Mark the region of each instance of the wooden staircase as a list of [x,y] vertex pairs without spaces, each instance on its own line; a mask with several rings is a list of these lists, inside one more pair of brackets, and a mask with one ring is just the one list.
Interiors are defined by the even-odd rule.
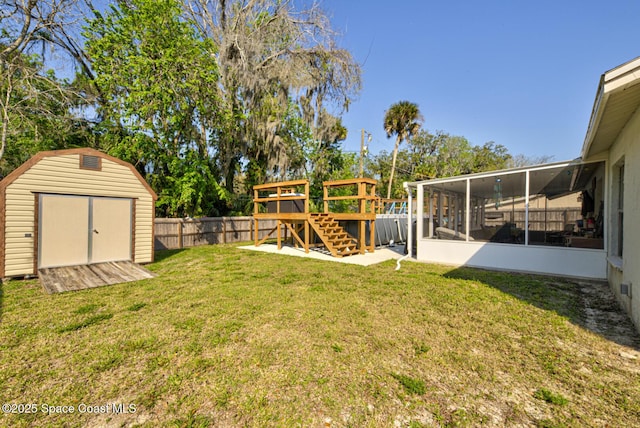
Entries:
[[310,225],[334,257],[342,257],[360,253],[358,248],[357,241],[342,228],[330,213],[309,213],[309,221]]

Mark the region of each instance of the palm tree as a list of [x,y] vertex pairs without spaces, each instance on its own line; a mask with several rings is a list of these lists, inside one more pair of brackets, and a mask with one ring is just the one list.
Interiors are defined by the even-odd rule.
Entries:
[[420,112],[417,104],[407,101],[401,101],[392,105],[386,112],[384,118],[384,129],[389,139],[392,135],[396,135],[395,147],[393,152],[391,169],[388,188],[387,199],[391,197],[392,182],[394,177],[397,155],[399,147],[402,141],[410,138],[418,132],[424,119]]

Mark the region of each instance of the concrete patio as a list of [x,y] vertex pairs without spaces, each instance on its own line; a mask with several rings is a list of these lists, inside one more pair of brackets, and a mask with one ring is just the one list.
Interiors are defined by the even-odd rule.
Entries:
[[382,247],[376,248],[374,252],[368,252],[364,254],[358,254],[340,258],[331,256],[329,253],[325,252],[323,248],[312,249],[306,254],[303,248],[297,248],[290,246],[283,246],[281,250],[277,250],[277,245],[273,244],[263,244],[257,247],[253,245],[243,246],[237,247],[242,249],[272,253],[299,257],[303,257],[334,262],[367,266],[383,262],[389,260],[396,260],[400,258],[404,255],[404,244],[397,245],[392,247]]

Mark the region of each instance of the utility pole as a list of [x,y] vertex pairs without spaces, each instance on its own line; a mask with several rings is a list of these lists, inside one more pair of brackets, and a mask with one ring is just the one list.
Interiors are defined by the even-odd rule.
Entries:
[[363,128],[361,131],[361,139],[360,158],[360,178],[363,178],[364,170],[364,156],[363,158],[364,150],[364,137],[365,131]]
[[[364,157],[368,148],[365,145],[365,131],[363,128],[361,131],[361,138],[360,159],[360,178],[364,178]],[[368,132],[366,132],[367,136],[367,141],[370,142],[372,138],[371,134]]]

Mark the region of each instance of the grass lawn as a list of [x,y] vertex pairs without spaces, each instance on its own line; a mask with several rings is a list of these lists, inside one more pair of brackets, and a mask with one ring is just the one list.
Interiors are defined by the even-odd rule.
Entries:
[[[433,426],[640,426],[640,366],[638,342],[627,321],[614,327],[629,339],[628,346],[586,328],[588,315],[581,302],[580,286],[570,281],[405,262],[398,272],[393,261],[365,267],[241,250],[228,244],[157,253],[157,261],[147,267],[159,274],[154,279],[56,295],[45,295],[37,281],[10,281],[2,285],[0,297],[0,403],[32,404],[19,410],[38,410],[35,414],[1,414],[1,426],[297,426],[410,427]],[[43,414],[67,409],[53,406],[74,406],[74,414]]]

